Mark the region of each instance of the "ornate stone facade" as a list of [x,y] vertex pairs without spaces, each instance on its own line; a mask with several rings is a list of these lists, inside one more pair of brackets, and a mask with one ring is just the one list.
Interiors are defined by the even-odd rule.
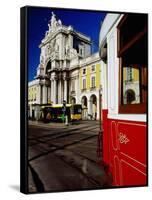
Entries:
[[[81,33],[77,32],[70,26],[63,26],[61,20],[57,20],[55,15],[52,11],[52,17],[48,25],[49,29],[45,34],[44,38],[39,46],[41,49],[40,59],[40,63],[37,69],[37,73],[36,77],[41,83],[41,88],[43,91],[43,99],[38,103],[46,103],[50,101],[54,103],[62,103],[63,100],[70,103],[70,89],[69,85],[70,85],[73,79],[79,80],[79,60],[85,57],[90,55],[91,51],[91,42],[90,38]],[[48,90],[50,90],[50,95],[48,99]],[[75,90],[76,95],[78,95],[78,90]]]
[[[37,104],[58,103],[62,103],[64,99],[68,103],[82,103],[82,97],[85,95],[80,86],[81,82],[81,77],[80,72],[83,66],[89,67],[93,63],[100,62],[98,53],[91,55],[91,39],[87,36],[82,33],[75,31],[72,26],[64,26],[61,20],[57,20],[55,15],[52,11],[52,16],[47,28],[50,28],[46,31],[45,36],[42,40],[39,46],[41,50],[40,57],[40,61],[37,70],[36,77],[35,77],[37,85],[37,97],[36,102]],[[99,100],[99,93],[100,87],[92,89],[94,90],[88,89],[87,94],[86,94],[88,98],[89,93],[96,96],[96,101],[98,108]],[[88,106],[88,111],[91,110],[91,103]],[[99,109],[97,109],[97,118],[99,118]],[[88,113],[87,111],[87,115],[93,115],[93,113]],[[101,85],[101,83],[98,84]]]

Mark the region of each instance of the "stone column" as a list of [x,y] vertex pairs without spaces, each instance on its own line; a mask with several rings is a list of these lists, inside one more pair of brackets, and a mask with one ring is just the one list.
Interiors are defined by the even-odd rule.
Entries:
[[59,86],[58,99],[58,103],[62,103],[63,102],[62,95],[62,80],[60,78],[59,82]]
[[67,103],[67,79],[65,77],[64,82],[64,99]]
[[30,105],[30,113],[29,115],[32,119],[32,105]]
[[43,85],[43,94],[42,103],[45,104],[47,103],[47,89],[46,85]]
[[52,88],[53,84],[52,82],[53,82],[50,78],[50,97],[51,103],[53,101],[52,96],[53,98],[52,94],[53,92]]
[[76,99],[76,103],[80,103],[80,99],[79,86],[79,77],[77,76],[75,80],[75,85]]
[[52,101],[52,82],[50,78],[50,101]]
[[51,90],[50,86],[48,87],[47,88],[48,92],[46,93],[48,94],[47,101],[49,101],[50,103],[51,98],[50,94],[51,96]]
[[41,87],[42,87],[39,83],[38,89],[37,102],[39,104],[43,103],[41,101],[42,98],[41,97],[42,94],[41,93]]
[[89,119],[90,119],[90,115],[92,115],[92,100],[88,100],[88,113],[89,117],[88,115]]
[[51,95],[50,93],[51,102],[55,103],[53,102],[54,100],[54,82],[51,78]]
[[70,33],[68,37],[68,39],[69,47],[72,48],[73,48],[73,37]]
[[56,105],[57,101],[57,81],[58,80],[54,79],[54,101],[53,101]]

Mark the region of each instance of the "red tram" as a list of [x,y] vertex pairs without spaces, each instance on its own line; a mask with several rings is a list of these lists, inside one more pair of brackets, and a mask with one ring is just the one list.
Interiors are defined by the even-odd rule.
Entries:
[[100,51],[100,55],[103,68],[102,69],[102,78],[103,82],[102,95],[102,117],[103,133],[103,161],[109,166],[109,170],[113,178],[113,186],[130,186],[147,185],[147,109],[147,86],[148,56],[148,41],[147,37],[148,33],[148,18],[147,14],[122,14],[110,13],[106,15],[101,27],[99,41]]

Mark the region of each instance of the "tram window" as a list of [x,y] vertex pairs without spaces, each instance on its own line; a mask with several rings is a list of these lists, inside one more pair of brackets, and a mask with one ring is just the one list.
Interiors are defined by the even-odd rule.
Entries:
[[140,93],[140,72],[139,68],[135,68],[136,65],[125,66],[125,64],[123,68],[122,67],[123,72],[122,87],[122,104],[139,104],[141,102]]
[[74,113],[77,114],[81,114],[82,113],[82,109],[81,105],[75,105],[74,108]]
[[126,14],[122,19],[118,26],[118,55],[120,62],[120,87],[119,92],[120,96],[119,101],[119,113],[145,113],[147,106],[146,107],[147,99],[147,80],[148,58],[148,47],[147,42],[148,44],[147,35],[147,15],[143,14]]

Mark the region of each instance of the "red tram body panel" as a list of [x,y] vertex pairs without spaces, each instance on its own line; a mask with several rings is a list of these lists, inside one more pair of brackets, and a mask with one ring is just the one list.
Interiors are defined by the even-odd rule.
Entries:
[[[126,14],[108,13],[103,22],[100,31],[99,44],[100,54],[102,65],[102,78],[103,82],[102,95],[102,109],[101,114],[103,134],[102,135],[102,156],[103,162],[107,168],[113,179],[112,184],[114,186],[146,186],[148,182],[147,171],[147,92],[147,79],[148,63],[147,58],[148,50],[147,37],[148,27],[147,29],[148,20],[146,14]],[[140,26],[134,26],[140,23]],[[132,33],[129,32],[133,29]],[[140,51],[142,47],[143,51]]]
[[103,137],[103,159],[105,163],[109,163],[109,170],[113,177],[113,186],[130,186],[145,185],[147,180],[146,155],[147,137],[146,139],[147,128],[146,123],[126,120],[126,121],[122,120],[108,119],[107,116],[107,110],[103,110],[103,128],[104,132]]

